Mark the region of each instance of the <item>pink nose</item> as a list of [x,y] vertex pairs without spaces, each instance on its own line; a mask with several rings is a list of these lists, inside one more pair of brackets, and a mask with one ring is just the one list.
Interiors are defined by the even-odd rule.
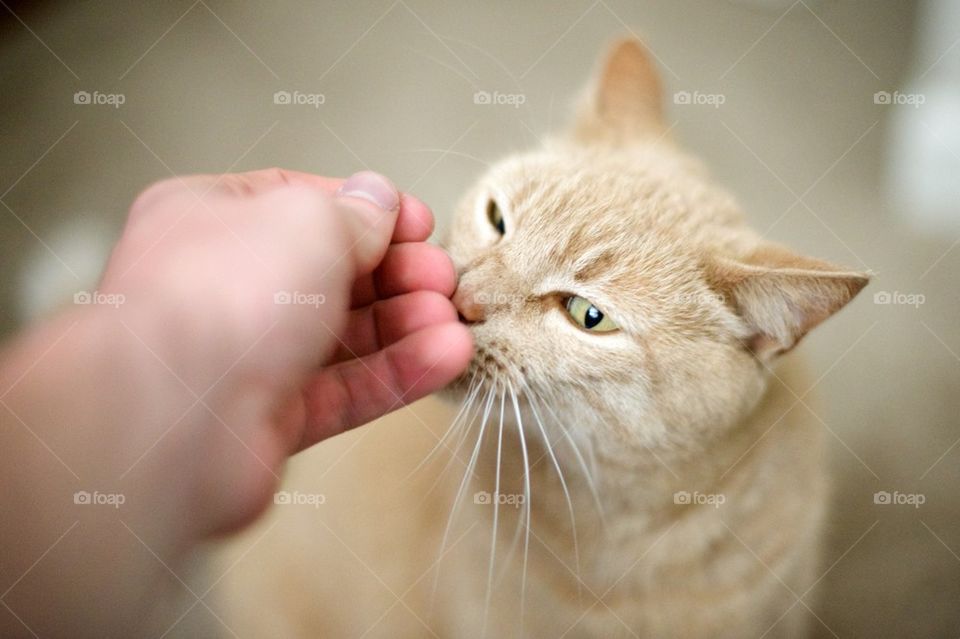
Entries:
[[484,321],[485,317],[485,313],[484,306],[476,301],[475,296],[467,289],[460,285],[457,289],[452,299],[452,301],[460,316],[465,323],[478,323]]

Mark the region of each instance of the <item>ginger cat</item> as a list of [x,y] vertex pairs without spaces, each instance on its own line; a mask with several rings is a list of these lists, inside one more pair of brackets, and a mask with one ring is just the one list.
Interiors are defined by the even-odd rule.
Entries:
[[446,392],[448,404],[433,398],[295,459],[283,490],[324,497],[278,506],[260,524],[227,546],[209,599],[224,625],[240,637],[552,637],[799,637],[817,622],[804,596],[818,575],[818,548],[827,490],[819,425],[794,402],[807,386],[792,357],[781,359],[808,331],[848,303],[869,279],[768,242],[746,226],[734,200],[707,180],[701,167],[666,138],[658,76],[641,44],[627,39],[614,47],[569,131],[536,151],[501,161],[470,190],[459,208],[446,245],[461,275],[454,301],[475,335],[477,351],[469,370]]

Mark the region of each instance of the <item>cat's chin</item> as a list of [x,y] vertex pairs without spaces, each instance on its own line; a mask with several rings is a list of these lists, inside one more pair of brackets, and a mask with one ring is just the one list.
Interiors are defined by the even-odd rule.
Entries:
[[470,385],[470,377],[464,374],[462,374],[434,394],[445,402],[452,403],[460,403],[465,399]]

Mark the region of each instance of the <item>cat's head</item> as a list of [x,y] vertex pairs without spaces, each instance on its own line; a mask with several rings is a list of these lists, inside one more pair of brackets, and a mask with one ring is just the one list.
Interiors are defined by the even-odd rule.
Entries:
[[808,331],[849,302],[868,281],[867,276],[800,255],[764,239],[746,227],[736,203],[706,177],[700,165],[676,149],[663,122],[659,79],[644,48],[632,39],[615,46],[588,92],[571,130],[540,149],[499,162],[469,191],[456,213],[446,244],[460,275],[454,302],[474,333],[477,354],[455,389],[462,392],[470,378],[513,387],[516,391],[539,398],[573,426],[583,425],[623,443],[683,443],[734,424],[759,400],[773,361],[796,344]]

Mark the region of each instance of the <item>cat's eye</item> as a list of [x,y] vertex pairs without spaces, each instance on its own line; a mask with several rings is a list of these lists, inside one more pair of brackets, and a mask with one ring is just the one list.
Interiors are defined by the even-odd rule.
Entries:
[[505,222],[501,211],[495,200],[491,198],[488,202],[486,210],[488,220],[501,236],[505,234]]
[[619,330],[619,328],[606,314],[583,297],[577,296],[571,296],[565,300],[565,308],[575,323],[588,331],[601,333]]

